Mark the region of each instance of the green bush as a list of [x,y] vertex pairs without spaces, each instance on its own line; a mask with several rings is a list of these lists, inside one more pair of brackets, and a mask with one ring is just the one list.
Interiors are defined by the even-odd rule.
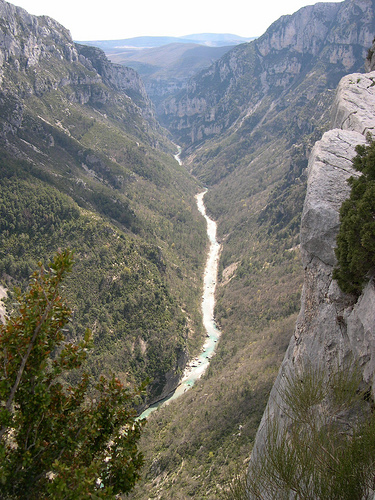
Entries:
[[11,499],[68,499],[115,498],[117,494],[130,491],[139,478],[139,471],[143,463],[143,456],[138,450],[138,443],[144,422],[136,420],[135,401],[138,396],[114,377],[94,380],[84,372],[75,385],[64,384],[62,376],[68,372],[81,367],[90,344],[91,332],[87,330],[84,340],[74,343],[66,342],[64,332],[72,312],[59,293],[66,275],[72,268],[72,252],[65,251],[57,254],[47,270],[40,264],[39,271],[33,274],[28,291],[24,294],[17,292],[18,306],[15,312],[0,328],[0,498]]
[[375,142],[371,141],[368,146],[360,145],[356,147],[357,156],[353,160],[353,167],[363,174],[358,177],[351,176],[348,181],[351,187],[350,197],[342,205],[340,212],[340,228],[337,240],[336,256],[339,262],[332,276],[337,280],[342,291],[359,295],[364,285],[374,271],[375,265]]

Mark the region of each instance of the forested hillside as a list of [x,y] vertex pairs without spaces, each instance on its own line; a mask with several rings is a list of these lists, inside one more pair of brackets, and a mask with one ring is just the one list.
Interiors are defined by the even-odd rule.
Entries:
[[34,16],[1,0],[0,5],[0,157],[0,277],[9,294],[8,309],[12,303],[11,292],[15,283],[24,284],[40,259],[46,263],[57,249],[68,247],[75,251],[75,265],[66,290],[75,314],[67,335],[73,339],[81,337],[88,326],[93,331],[95,347],[88,364],[95,376],[113,370],[127,383],[138,382],[150,377],[149,395],[152,400],[173,389],[190,354],[197,349],[202,333],[199,312],[200,284],[206,241],[204,222],[196,209],[194,195],[201,188],[172,157],[176,150],[154,118],[152,107],[139,77],[133,70],[111,64],[100,49],[75,45],[68,31],[52,19]]

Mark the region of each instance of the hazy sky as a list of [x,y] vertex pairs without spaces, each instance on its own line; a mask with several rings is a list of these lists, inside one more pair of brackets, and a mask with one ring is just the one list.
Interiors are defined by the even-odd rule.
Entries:
[[317,3],[313,0],[231,0],[223,2],[216,0],[187,0],[180,2],[176,0],[17,0],[9,2],[24,8],[33,15],[48,15],[58,21],[71,31],[74,40],[92,40],[119,39],[145,35],[154,36],[179,36],[197,33],[231,33],[246,37],[259,36],[276,20],[282,15],[291,14],[303,6]]

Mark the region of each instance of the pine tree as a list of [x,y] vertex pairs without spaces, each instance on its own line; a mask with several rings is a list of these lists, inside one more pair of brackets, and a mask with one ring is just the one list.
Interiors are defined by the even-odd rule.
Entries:
[[77,384],[69,385],[62,376],[71,370],[80,368],[91,343],[91,333],[87,331],[83,340],[77,343],[65,342],[64,331],[72,313],[61,296],[60,291],[64,277],[73,267],[73,254],[68,250],[57,254],[46,271],[40,263],[39,270],[32,275],[28,292],[24,294],[17,290],[17,310],[0,329],[0,497],[13,499],[24,498],[32,499],[55,498],[74,499],[97,498],[114,498],[117,493],[130,491],[139,477],[139,472],[143,459],[137,448],[143,422],[136,420],[136,414],[133,408],[135,393],[126,388],[114,377],[108,379],[102,377],[95,384],[85,372]]
[[342,205],[340,212],[340,228],[337,240],[336,256],[339,262],[332,276],[337,280],[342,291],[359,295],[364,285],[375,269],[375,142],[370,141],[368,146],[360,145],[356,147],[357,156],[353,160],[353,167],[363,174],[357,177],[352,176],[348,181],[351,187],[350,197]]

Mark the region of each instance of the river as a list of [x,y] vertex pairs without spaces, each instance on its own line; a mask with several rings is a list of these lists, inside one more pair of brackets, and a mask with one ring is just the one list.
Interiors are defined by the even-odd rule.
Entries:
[[173,393],[163,400],[158,402],[151,406],[142,413],[140,418],[145,418],[158,408],[177,398],[193,386],[196,381],[201,377],[208,367],[211,358],[214,353],[216,345],[221,333],[216,324],[214,318],[215,294],[220,249],[220,245],[217,240],[216,235],[217,227],[216,222],[207,216],[204,201],[206,190],[196,195],[198,209],[205,219],[207,224],[207,234],[210,242],[204,274],[203,284],[202,307],[203,324],[206,332],[206,341],[199,356],[192,360],[189,364],[179,385]]

